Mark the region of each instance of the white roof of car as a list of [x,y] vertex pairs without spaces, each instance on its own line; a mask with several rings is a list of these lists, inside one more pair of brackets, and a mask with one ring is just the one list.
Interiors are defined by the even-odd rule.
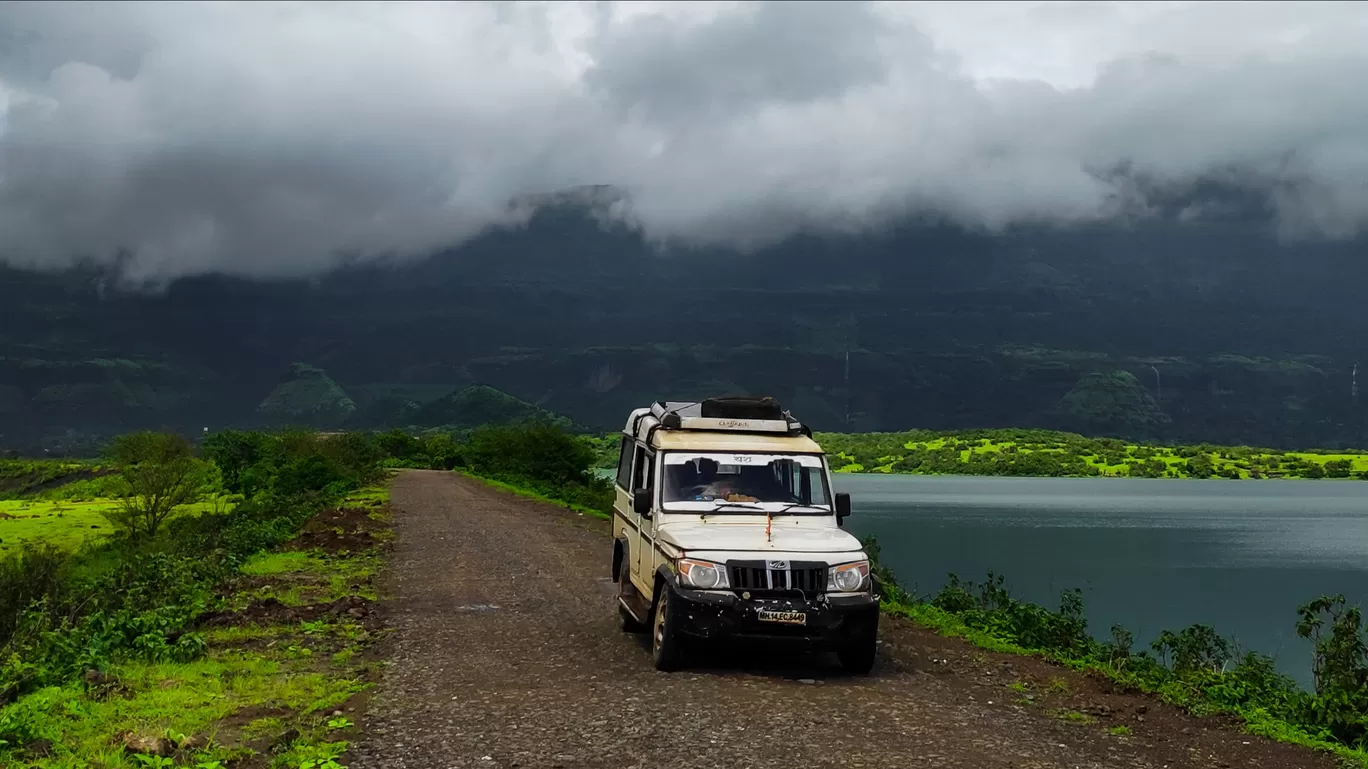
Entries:
[[785,411],[782,419],[731,418],[704,417],[701,403],[683,402],[658,402],[650,407],[633,410],[623,431],[664,450],[773,452],[782,453],[823,453],[821,449],[799,422]]
[[691,430],[656,430],[651,440],[652,445],[663,450],[686,450],[735,452],[822,453],[821,447],[806,435],[777,435]]

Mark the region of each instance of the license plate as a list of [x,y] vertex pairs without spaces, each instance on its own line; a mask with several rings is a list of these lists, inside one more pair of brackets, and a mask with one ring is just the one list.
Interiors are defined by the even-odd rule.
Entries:
[[757,616],[760,621],[767,622],[771,622],[784,624],[805,625],[807,616],[805,612],[799,611],[782,611],[763,609],[757,610]]

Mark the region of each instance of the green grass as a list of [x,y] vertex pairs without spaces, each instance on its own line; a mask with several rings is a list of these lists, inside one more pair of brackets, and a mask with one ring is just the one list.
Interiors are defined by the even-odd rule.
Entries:
[[[117,509],[118,501],[111,499],[97,499],[85,501],[31,499],[0,500],[0,553],[18,548],[25,543],[46,543],[73,550],[90,541],[107,536],[115,531],[103,513]],[[181,515],[190,515],[213,509],[216,502],[209,501],[186,507]]]
[[557,505],[588,516],[605,520],[611,519],[611,513],[581,504],[568,502],[527,486],[519,485],[465,471],[460,471],[465,475],[481,482],[493,488],[507,492],[517,496]]
[[102,512],[114,510],[118,504],[113,500],[102,500],[90,502],[54,502],[23,500],[0,500],[0,553],[20,547],[25,543],[45,542],[67,549],[76,549],[86,542],[108,535],[114,530]]
[[819,433],[815,437],[827,451],[837,472],[871,472],[1035,476],[1159,477],[1178,478],[1368,478],[1368,452],[1284,451],[1246,447],[1194,446],[1154,446],[1112,439],[1094,439],[1072,434],[1038,430],[975,430],[944,433],[926,431],[858,434]]
[[141,765],[123,748],[125,733],[155,738],[171,732],[198,738],[198,744],[210,746],[200,760],[227,760],[242,755],[238,750],[211,747],[221,735],[217,725],[250,708],[280,708],[303,717],[304,722],[318,721],[367,685],[356,678],[308,670],[307,666],[287,660],[283,653],[251,653],[227,649],[190,664],[127,664],[110,670],[122,688],[121,694],[101,699],[88,698],[80,686],[52,687],[33,693],[3,711],[7,718],[28,720],[34,724],[33,738],[50,741],[54,755],[46,759],[8,764],[14,769],[25,766],[61,769],[95,766],[136,767]]
[[251,602],[273,598],[288,606],[302,606],[330,602],[353,594],[374,601],[378,596],[369,584],[383,565],[382,559],[372,554],[352,554],[342,557],[303,552],[283,552],[255,556],[242,566],[242,574],[251,577],[272,577],[267,585],[243,591],[234,596],[232,605],[241,608]]
[[[129,741],[167,739],[186,746],[176,766],[219,765],[263,753],[289,730],[299,733],[263,764],[274,768],[303,766],[310,760],[342,757],[353,722],[344,714],[335,714],[349,699],[371,686],[365,680],[375,665],[361,654],[373,635],[349,617],[325,617],[313,622],[215,627],[205,630],[206,656],[187,663],[121,662],[105,670],[115,686],[107,696],[87,692],[80,683],[45,688],[28,694],[0,710],[0,723],[7,731],[27,734],[26,744],[45,740],[50,754],[41,758],[24,751],[24,744],[0,745],[0,766],[9,769],[143,768],[144,764],[125,746]],[[227,597],[225,609],[241,608],[269,594],[326,600],[355,594],[374,600],[373,578],[383,564],[381,552],[328,554],[284,549],[252,556],[240,569],[253,582],[252,590]],[[368,518],[385,521],[388,488],[370,488],[350,496],[344,505],[374,508]]]
[[242,573],[251,576],[265,576],[291,574],[305,572],[325,572],[329,565],[326,559],[310,553],[294,551],[294,552],[261,553],[249,559],[241,568]]
[[389,503],[389,489],[385,487],[368,487],[349,493],[341,504],[342,507],[374,507]]

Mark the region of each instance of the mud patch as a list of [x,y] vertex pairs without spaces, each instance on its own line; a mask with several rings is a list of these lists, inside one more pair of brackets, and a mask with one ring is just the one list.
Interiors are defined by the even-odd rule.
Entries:
[[347,596],[328,603],[296,606],[286,605],[274,597],[254,602],[243,610],[212,613],[201,618],[201,625],[205,627],[221,627],[251,625],[263,626],[296,624],[324,619],[338,619],[345,618],[358,622],[368,630],[377,629],[383,625],[383,620],[375,603],[359,596]]
[[321,550],[328,553],[359,552],[369,550],[382,542],[375,533],[389,526],[370,517],[375,508],[363,508],[349,507],[328,510],[320,513],[308,522],[297,537],[284,547],[289,550]]

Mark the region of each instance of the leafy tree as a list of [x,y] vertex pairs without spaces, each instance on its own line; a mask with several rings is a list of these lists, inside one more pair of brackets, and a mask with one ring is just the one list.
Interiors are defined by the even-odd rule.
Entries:
[[224,489],[236,493],[251,494],[254,488],[252,469],[263,463],[274,462],[280,453],[279,440],[274,436],[266,433],[235,430],[226,430],[213,434],[203,441],[203,455],[219,468]]
[[117,509],[104,513],[110,521],[132,539],[153,537],[165,521],[189,505],[201,500],[208,491],[212,475],[212,466],[196,458],[193,447],[184,437],[175,434],[146,431],[118,436],[108,449],[108,458],[119,467],[125,485]]
[[1341,459],[1327,461],[1324,465],[1325,476],[1329,478],[1349,478],[1352,467],[1352,461]]
[[396,459],[405,460],[411,459],[422,453],[423,446],[420,440],[398,429],[394,429],[376,436],[379,448],[384,454]]
[[445,433],[437,433],[427,438],[424,442],[424,452],[430,460],[432,469],[439,469],[450,470],[463,465],[465,461],[461,448],[452,435]]
[[1214,464],[1208,455],[1204,454],[1196,454],[1189,457],[1186,462],[1186,471],[1192,478],[1209,478],[1214,474],[1215,470]]
[[531,425],[489,427],[473,431],[466,449],[465,458],[470,468],[478,473],[494,476],[505,475],[519,476],[553,484],[581,484],[589,482],[589,472],[595,461],[593,449],[584,441],[551,424],[540,423]]

